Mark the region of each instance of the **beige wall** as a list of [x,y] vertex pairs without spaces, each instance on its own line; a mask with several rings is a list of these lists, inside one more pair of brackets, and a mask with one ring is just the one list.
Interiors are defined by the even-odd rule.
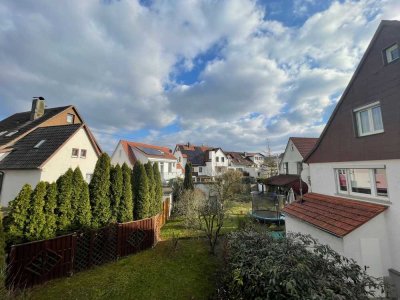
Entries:
[[111,164],[113,165],[117,165],[118,163],[121,167],[123,164],[123,163],[127,163],[128,166],[132,168],[133,167],[127,155],[122,146],[121,142],[119,142],[111,157]]

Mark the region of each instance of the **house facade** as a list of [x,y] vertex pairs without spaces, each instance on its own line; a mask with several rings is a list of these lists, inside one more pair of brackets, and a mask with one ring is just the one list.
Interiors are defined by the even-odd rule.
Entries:
[[[84,123],[76,108],[72,106],[57,108],[44,109],[44,99],[34,99],[31,111],[13,115],[0,122],[0,200],[2,206],[7,206],[9,202],[15,198],[24,184],[29,184],[33,187],[40,181],[54,182],[70,168],[80,167],[83,175],[89,183],[90,181],[98,158],[101,153],[101,150],[89,129]],[[43,107],[42,111],[35,115],[38,106]]]
[[304,159],[308,165],[312,193],[305,195],[303,201],[294,203],[285,208],[287,230],[309,233],[342,254],[355,260],[373,276],[388,278],[400,297],[400,204],[398,200],[400,193],[400,140],[399,136],[400,124],[400,21],[382,21],[359,65],[330,118],[314,149]]
[[181,166],[178,162],[176,157],[172,154],[172,150],[166,147],[147,144],[122,140],[118,144],[111,157],[111,162],[113,165],[127,163],[132,169],[136,161],[139,161],[144,164],[150,161],[152,163],[158,162],[161,177],[164,184],[168,183],[172,179],[180,177],[183,175]]
[[225,152],[228,158],[229,162],[229,169],[237,170],[242,172],[248,176],[256,178],[262,177],[266,172],[266,165],[264,164],[265,158],[264,154],[259,153],[237,152]]

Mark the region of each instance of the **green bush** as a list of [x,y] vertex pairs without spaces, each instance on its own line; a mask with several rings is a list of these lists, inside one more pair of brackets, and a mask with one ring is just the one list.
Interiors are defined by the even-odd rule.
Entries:
[[55,211],[57,207],[57,185],[56,183],[52,183],[50,184],[46,183],[47,187],[47,193],[46,193],[44,210],[45,218],[45,224],[42,235],[44,239],[47,239],[55,237],[57,228],[57,215],[56,217]]
[[153,173],[155,185],[155,202],[154,214],[156,214],[163,210],[162,209],[163,187],[162,180],[158,164],[156,161],[153,165]]
[[184,189],[189,189],[193,190],[194,188],[193,180],[192,175],[192,166],[190,162],[187,162],[185,166],[185,171],[184,184],[183,182]]
[[45,199],[47,191],[47,186],[45,182],[39,182],[31,195],[30,207],[28,211],[29,214],[26,229],[26,238],[32,241],[34,240],[38,240],[43,238],[43,231],[45,226],[46,220],[44,211],[45,203]]
[[146,173],[148,180],[148,190],[149,198],[149,215],[152,216],[156,215],[158,213],[157,206],[156,196],[155,194],[156,190],[156,186],[155,177],[154,177],[152,164],[149,160],[144,166],[146,171]]
[[92,180],[89,187],[90,189],[90,196],[92,212],[92,228],[98,228],[107,225],[111,217],[110,200],[110,167],[111,169],[110,157],[105,153],[103,153],[98,160],[96,164]]
[[123,183],[122,186],[122,194],[120,203],[119,207],[118,222],[125,222],[132,221],[133,219],[133,202],[131,182],[131,170],[125,162],[122,166]]
[[148,181],[145,169],[141,162],[137,161],[135,164],[133,174],[134,178],[133,179],[134,188],[133,186],[134,198],[134,217],[136,220],[143,219],[149,217],[149,208],[150,208],[148,188]]
[[119,208],[123,191],[123,177],[122,170],[119,164],[115,165],[117,166],[111,168],[110,177],[110,189],[111,213],[111,217],[110,221],[113,222],[117,222],[119,213],[120,213],[120,209]]
[[61,232],[66,231],[70,229],[73,218],[72,205],[71,207],[72,195],[73,173],[72,169],[68,169],[68,171],[57,180],[58,193],[57,206],[57,216],[58,214],[57,223],[57,230]]
[[252,228],[232,233],[228,237],[225,277],[223,286],[219,289],[218,298],[223,299],[366,299],[373,296],[375,290],[383,285],[367,275],[365,271],[352,260],[339,255],[328,246],[320,244],[310,236],[298,234],[288,234],[286,238],[275,238],[271,235],[264,232],[257,232]]
[[29,184],[25,184],[15,199],[11,201],[9,205],[10,209],[5,226],[6,239],[10,243],[15,243],[23,241],[24,239],[28,217],[28,213],[30,205],[30,200],[32,192],[32,188]]
[[72,184],[71,201],[71,206],[72,216],[71,225],[71,229],[78,229],[79,227],[77,216],[80,204],[83,187],[85,182],[81,171],[79,167],[77,167],[73,172],[72,180]]

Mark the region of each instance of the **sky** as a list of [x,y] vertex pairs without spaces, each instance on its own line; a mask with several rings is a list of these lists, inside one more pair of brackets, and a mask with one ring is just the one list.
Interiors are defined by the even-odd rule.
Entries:
[[0,120],[16,112],[29,110],[33,96],[44,96],[48,107],[75,105],[94,133],[102,148],[111,153],[121,139],[174,147],[178,143],[202,144],[222,148],[228,151],[266,151],[268,144],[275,153],[283,151],[289,136],[318,137],[351,77],[381,20],[400,19],[400,0],[323,1],[313,0],[208,0],[204,1],[190,0],[119,0],[22,1],[2,0],[0,6]]

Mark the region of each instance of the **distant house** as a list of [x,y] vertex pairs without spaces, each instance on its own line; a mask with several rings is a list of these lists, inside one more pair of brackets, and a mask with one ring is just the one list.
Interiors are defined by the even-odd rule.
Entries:
[[330,118],[314,149],[303,159],[309,166],[310,181],[312,192],[304,196],[303,201],[295,202],[284,209],[286,216],[286,230],[310,234],[343,255],[355,260],[372,276],[390,278],[400,297],[400,205],[399,201],[400,189],[400,54],[400,21],[382,21],[355,72]]
[[226,172],[228,168],[229,164],[228,158],[224,152],[221,148],[217,148],[202,146],[195,146],[188,143],[186,144],[177,144],[174,151],[174,155],[178,158],[178,163],[180,163],[184,169],[187,163],[190,162],[193,168],[193,175],[195,179],[200,181],[205,180],[210,180],[214,177],[222,174]]
[[47,109],[43,98],[34,99],[31,111],[15,114],[5,119],[0,122],[0,200],[2,206],[6,206],[18,193],[23,185],[27,183],[34,187],[39,181],[53,182],[69,168],[75,168],[79,166],[85,178],[89,182],[93,173],[95,165],[100,154],[101,150],[95,139],[74,106],[69,106]]
[[261,177],[264,172],[266,171],[266,167],[264,163],[265,159],[264,155],[260,153],[236,152],[224,152],[228,158],[229,162],[229,168],[232,169],[238,170],[251,177],[256,178]]
[[166,147],[122,140],[118,144],[111,157],[111,161],[113,165],[127,163],[132,168],[137,160],[144,164],[150,161],[151,163],[158,162],[160,173],[164,184],[175,178],[182,176],[182,166],[178,162],[176,157],[172,154],[172,150]]

